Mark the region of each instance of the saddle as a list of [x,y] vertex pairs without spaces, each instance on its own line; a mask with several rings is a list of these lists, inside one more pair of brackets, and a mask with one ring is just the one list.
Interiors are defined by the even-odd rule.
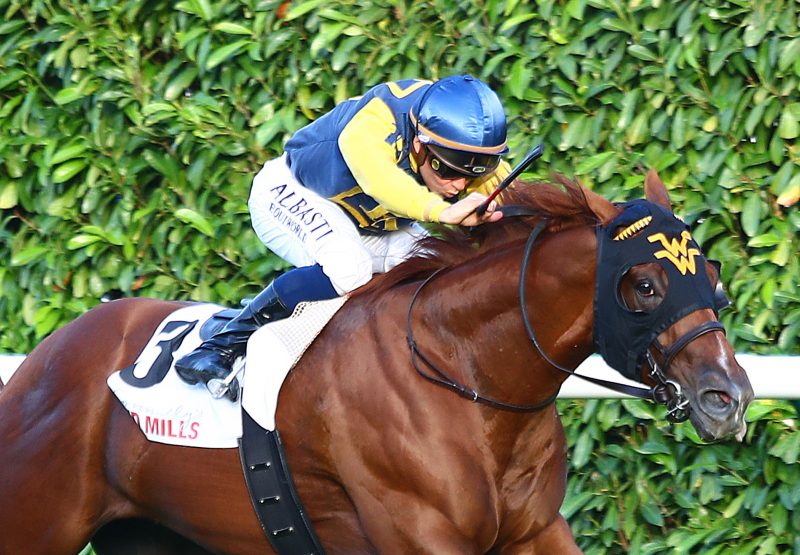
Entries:
[[289,318],[268,324],[255,332],[249,339],[244,371],[240,376],[243,394],[237,403],[213,398],[202,384],[187,385],[174,372],[174,362],[195,348],[238,314],[238,310],[207,304],[191,305],[173,312],[160,325],[134,364],[111,375],[106,382],[150,441],[176,445],[211,448],[238,448],[252,504],[266,535],[278,555],[324,553],[296,492],[275,421],[278,396],[285,377],[330,319],[347,299],[337,298],[331,300],[300,304]]

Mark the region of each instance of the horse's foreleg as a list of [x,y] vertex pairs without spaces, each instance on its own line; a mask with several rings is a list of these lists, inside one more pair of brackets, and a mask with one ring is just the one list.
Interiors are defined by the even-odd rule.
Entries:
[[528,541],[507,546],[498,551],[503,555],[549,555],[553,554],[566,555],[582,555],[582,551],[577,545],[567,523],[563,517],[558,516],[553,522]]
[[111,522],[100,529],[92,539],[92,547],[97,555],[212,555],[207,551],[172,531],[144,520],[129,519]]

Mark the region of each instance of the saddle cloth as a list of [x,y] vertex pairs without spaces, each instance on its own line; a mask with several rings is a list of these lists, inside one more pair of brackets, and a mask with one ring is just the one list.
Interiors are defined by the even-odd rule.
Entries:
[[239,402],[233,403],[226,398],[214,399],[203,384],[189,385],[179,378],[174,369],[174,362],[201,344],[200,330],[206,321],[225,308],[212,304],[199,304],[187,306],[172,313],[160,324],[133,365],[112,374],[107,381],[108,385],[150,441],[175,445],[209,448],[236,448],[242,433],[241,409],[242,405],[258,424],[268,430],[274,430],[278,396],[284,379],[304,352],[331,318],[346,301],[345,296],[329,300],[300,304],[289,318],[271,323],[257,330],[248,341],[244,370],[238,375],[242,389]]

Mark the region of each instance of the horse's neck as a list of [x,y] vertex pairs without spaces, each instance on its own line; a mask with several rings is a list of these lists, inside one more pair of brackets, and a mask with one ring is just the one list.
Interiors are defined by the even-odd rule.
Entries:
[[[507,250],[456,269],[441,278],[440,287],[448,289],[425,307],[426,319],[445,344],[452,345],[464,382],[474,384],[480,394],[515,404],[533,404],[554,395],[568,375],[550,366],[529,339],[522,320],[518,290],[522,253],[522,248]],[[592,302],[594,286],[594,235],[587,227],[568,231],[539,240],[528,269],[527,312],[541,348],[549,358],[563,366],[574,368],[592,353]]]

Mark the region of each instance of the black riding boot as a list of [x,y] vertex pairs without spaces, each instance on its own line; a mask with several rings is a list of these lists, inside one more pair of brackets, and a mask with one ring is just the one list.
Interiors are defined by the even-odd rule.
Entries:
[[[288,317],[291,313],[277,294],[271,284],[260,293],[218,332],[202,343],[199,347],[176,362],[175,368],[180,378],[191,384],[201,382],[206,383],[215,378],[224,379],[230,372],[234,360],[244,354],[248,338],[257,329],[268,322]],[[226,395],[232,402],[238,398],[239,391],[238,382],[234,380]]]

